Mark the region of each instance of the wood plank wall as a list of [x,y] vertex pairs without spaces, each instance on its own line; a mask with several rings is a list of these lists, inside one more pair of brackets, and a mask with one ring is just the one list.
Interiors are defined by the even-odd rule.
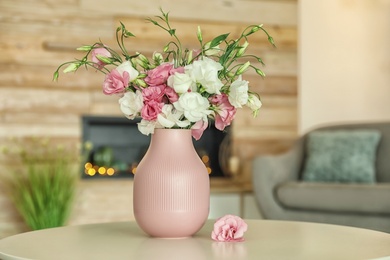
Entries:
[[[262,57],[267,66],[263,69],[268,76],[264,79],[249,73],[245,79],[250,81],[250,86],[262,96],[263,106],[258,117],[254,120],[248,110],[239,112],[233,128],[234,151],[241,159],[243,179],[250,179],[250,162],[254,155],[261,153],[278,153],[287,149],[297,135],[297,0],[205,0],[193,1],[171,0],[152,0],[148,1],[122,0],[99,1],[91,0],[0,0],[0,146],[7,143],[9,137],[43,136],[78,143],[81,135],[80,115],[86,114],[97,115],[121,115],[115,98],[104,96],[101,91],[103,76],[92,71],[68,75],[61,75],[58,83],[52,82],[52,74],[60,63],[82,56],[74,50],[79,46],[92,43],[100,39],[113,47],[115,43],[115,30],[121,20],[135,34],[141,38],[128,45],[129,48],[149,54],[156,50],[160,50],[169,39],[169,35],[163,35],[161,30],[145,22],[144,18],[159,15],[159,6],[170,13],[173,27],[177,28],[177,32],[187,46],[192,47],[196,39],[196,27],[201,25],[205,40],[222,33],[230,32],[236,34],[247,25],[262,23],[275,39],[277,49],[272,48],[268,43],[265,36],[259,34],[251,38],[251,50]],[[5,164],[5,159],[0,156],[0,165]]]

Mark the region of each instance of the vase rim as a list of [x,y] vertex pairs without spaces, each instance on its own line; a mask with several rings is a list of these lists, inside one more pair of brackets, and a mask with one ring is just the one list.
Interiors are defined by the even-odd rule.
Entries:
[[155,128],[154,131],[191,131],[191,129],[175,128]]

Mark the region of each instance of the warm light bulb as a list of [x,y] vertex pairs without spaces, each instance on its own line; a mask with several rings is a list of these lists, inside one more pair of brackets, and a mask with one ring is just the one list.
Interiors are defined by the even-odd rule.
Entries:
[[209,156],[205,155],[203,155],[201,159],[204,163],[205,163],[209,162]]
[[89,162],[88,162],[86,163],[85,164],[85,169],[89,169],[92,168],[93,165]]
[[102,167],[101,166],[98,170],[99,174],[104,175],[106,172],[106,168]]
[[89,170],[88,168],[88,175],[93,176],[96,174],[96,170],[94,168],[90,168]]
[[112,176],[115,172],[116,171],[112,168],[108,168],[107,171],[107,175]]

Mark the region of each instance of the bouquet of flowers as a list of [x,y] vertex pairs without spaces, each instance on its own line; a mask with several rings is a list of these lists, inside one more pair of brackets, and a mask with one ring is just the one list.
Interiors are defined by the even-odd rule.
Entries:
[[135,37],[122,22],[116,31],[116,39],[122,55],[100,41],[92,45],[82,46],[76,50],[87,52],[82,59],[67,62],[60,65],[54,73],[54,80],[58,80],[60,67],[65,66],[64,73],[77,71],[81,66],[93,68],[105,74],[103,85],[103,93],[107,95],[118,94],[120,108],[126,117],[130,119],[141,117],[138,127],[139,131],[146,135],[153,133],[155,128],[176,128],[191,129],[193,137],[198,141],[209,124],[209,119],[213,119],[216,128],[222,131],[230,125],[235,116],[237,108],[247,105],[256,117],[261,105],[259,95],[249,90],[249,82],[243,79],[242,75],[249,69],[253,69],[259,76],[265,76],[262,70],[252,65],[249,60],[252,59],[264,65],[262,59],[254,55],[247,55],[248,36],[260,31],[265,33],[270,43],[274,45],[273,39],[261,25],[252,25],[247,27],[237,39],[228,39],[229,33],[219,35],[210,41],[204,42],[200,27],[198,27],[197,36],[200,46],[198,50],[190,50],[183,47],[169,21],[169,14],[161,10],[162,15],[155,20],[150,18],[146,20],[168,33],[173,39],[164,46],[161,52],[155,52],[150,59],[138,52],[130,54],[123,43],[125,39]]

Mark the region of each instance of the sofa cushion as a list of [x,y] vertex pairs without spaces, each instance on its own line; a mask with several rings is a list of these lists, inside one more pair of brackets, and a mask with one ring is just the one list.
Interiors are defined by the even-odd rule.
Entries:
[[307,157],[305,162],[303,174],[303,180],[308,181],[354,182],[359,183],[374,183],[376,179],[375,176],[375,163],[377,148],[381,135],[380,131],[374,130],[342,130],[324,131],[313,131],[308,136],[306,146]]
[[352,184],[330,183],[300,182],[287,182],[275,188],[276,192],[277,200],[285,207],[304,210],[331,211],[338,212],[362,213],[371,214],[390,214],[390,183],[372,184]]

